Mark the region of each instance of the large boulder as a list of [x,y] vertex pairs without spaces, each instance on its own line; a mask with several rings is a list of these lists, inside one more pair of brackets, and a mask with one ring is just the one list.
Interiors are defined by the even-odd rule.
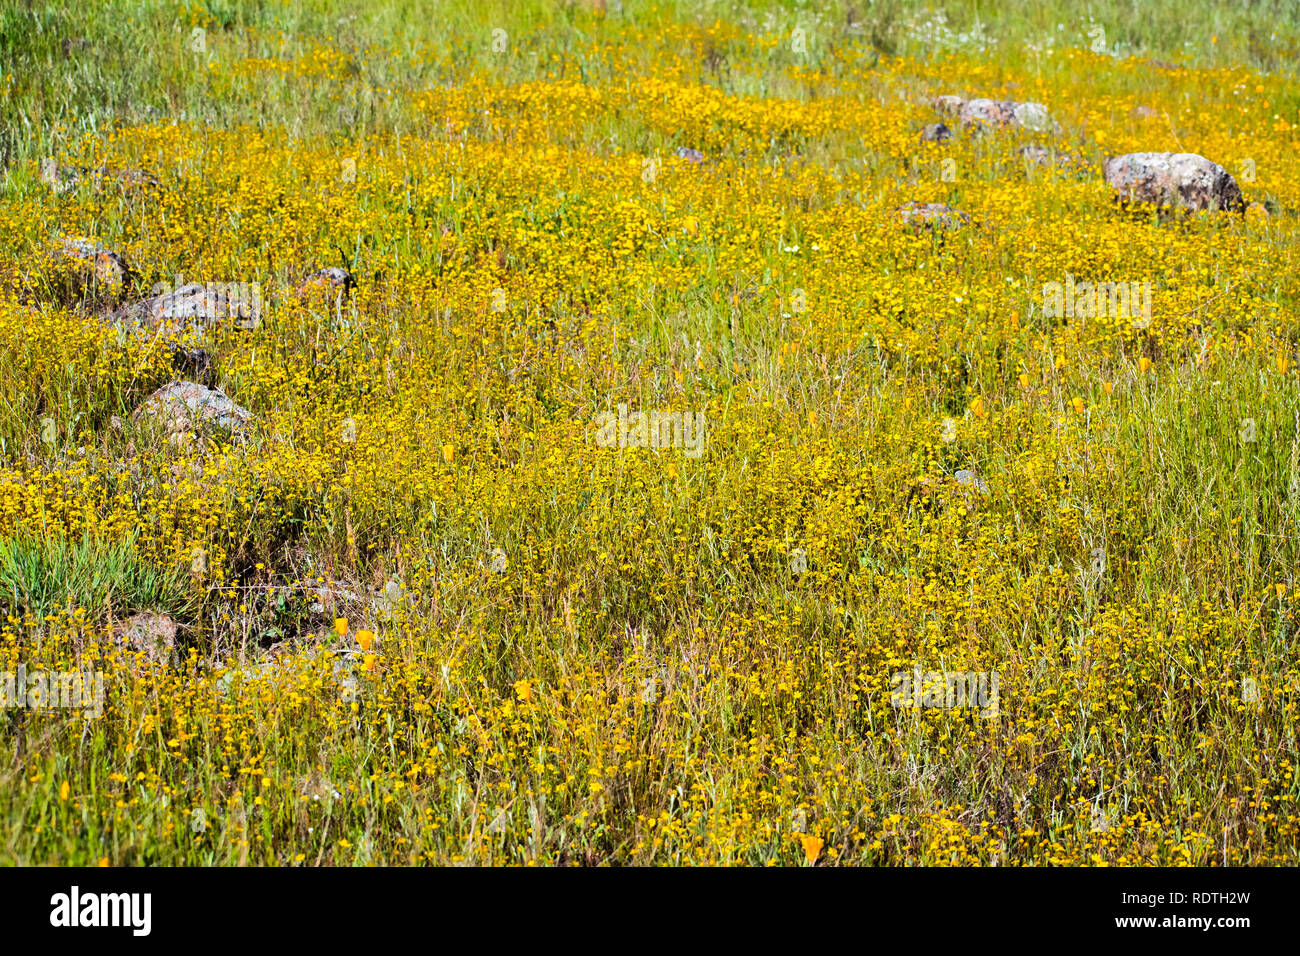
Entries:
[[1175,206],[1194,210],[1215,209],[1243,210],[1245,205],[1241,191],[1234,179],[1223,167],[1197,154],[1179,153],[1132,153],[1105,159],[1103,166],[1105,180],[1116,192],[1121,203],[1139,202],[1165,206]]

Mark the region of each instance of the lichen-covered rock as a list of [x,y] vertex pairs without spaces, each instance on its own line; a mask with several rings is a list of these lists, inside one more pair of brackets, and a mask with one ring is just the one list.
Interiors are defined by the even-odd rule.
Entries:
[[93,275],[94,279],[103,284],[115,288],[120,287],[131,272],[121,255],[93,242],[83,239],[68,239],[58,251],[57,258],[73,263],[88,276]]
[[934,123],[926,126],[922,131],[920,137],[922,141],[929,142],[942,142],[951,138],[951,131],[948,126],[942,123]]
[[969,223],[970,219],[967,214],[946,204],[909,202],[895,209],[902,222],[916,232],[926,228],[932,229],[957,229]]
[[1201,210],[1206,209],[1227,209],[1237,211],[1244,209],[1244,198],[1235,180],[1223,167],[1197,154],[1177,153],[1132,153],[1105,159],[1103,166],[1105,180],[1116,192],[1121,203],[1136,202]]
[[241,328],[255,328],[260,322],[262,307],[260,287],[257,283],[190,283],[122,307],[113,314],[114,321],[135,323],[151,329],[161,327],[176,330],[185,328],[204,329],[229,321]]
[[254,418],[249,411],[236,404],[220,390],[213,390],[195,382],[179,381],[170,383],[152,393],[132,415],[136,421],[151,419],[160,423],[172,434],[194,431],[205,425],[213,425],[234,433],[242,433]]
[[299,293],[308,293],[313,291],[326,290],[331,292],[342,291],[347,292],[352,290],[356,285],[355,277],[345,268],[333,266],[321,269],[308,275],[298,287]]

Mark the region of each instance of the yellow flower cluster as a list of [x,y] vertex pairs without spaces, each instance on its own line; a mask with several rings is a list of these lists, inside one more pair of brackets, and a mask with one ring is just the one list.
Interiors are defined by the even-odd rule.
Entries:
[[[453,50],[292,37],[280,28],[209,29],[189,113],[59,135],[55,169],[143,170],[159,185],[105,172],[55,190],[34,158],[0,199],[0,672],[102,669],[107,691],[102,718],[0,709],[4,862],[216,864],[1268,864],[1296,862],[1300,445],[1296,356],[1300,187],[1292,77],[1234,65],[1161,71],[1145,61],[1063,49],[1035,63],[980,54],[880,58],[850,39],[799,57],[786,34],[751,23],[638,22],[580,12],[580,34],[513,29],[505,52]],[[1199,152],[1237,176],[1249,215],[1121,209],[1099,173],[1103,157],[1135,151]],[[186,282],[257,283],[264,305],[258,321],[172,328],[121,316],[178,275]],[[940,94],[1044,102],[1059,130],[953,130],[942,143],[920,140]],[[596,422],[621,406],[703,416],[705,452],[597,444]],[[199,380],[251,413],[246,429],[192,421],[179,431],[136,409],[171,379]],[[996,707],[898,707],[891,681],[912,671],[995,674]],[[1150,284],[1151,314],[1047,315],[1043,285],[1077,281]],[[132,271],[112,289],[57,250],[72,237],[116,251]],[[970,217],[956,229],[904,228],[897,207],[942,202]],[[31,538],[122,556],[56,565],[20,543]],[[347,285],[303,285],[325,267],[348,269]]]

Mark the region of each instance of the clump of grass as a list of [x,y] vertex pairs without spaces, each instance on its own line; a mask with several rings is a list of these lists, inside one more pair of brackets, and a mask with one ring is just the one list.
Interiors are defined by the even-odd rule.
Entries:
[[182,568],[161,568],[138,553],[134,535],[114,542],[87,535],[79,541],[61,537],[48,538],[22,532],[0,542],[0,608],[14,616],[25,614],[40,618],[66,608],[81,608],[90,616],[124,615],[147,609],[179,616],[192,609],[193,600]]

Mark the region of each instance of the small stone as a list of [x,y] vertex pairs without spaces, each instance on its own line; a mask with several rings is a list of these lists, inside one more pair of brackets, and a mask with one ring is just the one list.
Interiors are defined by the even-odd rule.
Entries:
[[692,164],[702,164],[706,158],[704,153],[696,149],[685,147],[678,147],[675,152],[676,157],[683,159]]
[[909,202],[895,209],[901,220],[915,231],[927,228],[958,229],[970,222],[970,216],[943,203],[927,203]]
[[963,97],[952,95],[942,95],[932,99],[932,105],[935,110],[941,114],[955,116],[959,114],[966,101]]
[[298,287],[300,294],[315,290],[324,289],[332,291],[340,290],[348,292],[355,288],[357,283],[352,273],[346,269],[334,266],[321,269],[308,275]]
[[1051,164],[1051,153],[1047,148],[1037,144],[1027,144],[1020,147],[1017,152],[1025,162],[1040,166],[1045,166]]
[[213,390],[195,382],[172,382],[151,394],[133,414],[133,419],[151,418],[161,420],[170,434],[193,431],[203,425],[215,425],[234,433],[242,433],[254,418],[249,411],[237,405],[220,390]]
[[83,182],[92,182],[97,189],[106,179],[116,181],[125,188],[161,188],[161,182],[151,175],[139,169],[114,169],[106,167],[94,168],[51,164],[52,177],[46,176],[47,182],[55,193],[64,193],[75,189]]
[[118,639],[131,651],[143,653],[146,660],[150,662],[169,661],[175,648],[175,641],[177,626],[171,618],[165,615],[152,612],[141,612],[129,617],[117,634]]
[[954,478],[959,485],[975,487],[981,493],[987,494],[989,490],[987,483],[981,478],[976,476],[974,472],[968,469],[961,469],[954,473]]
[[92,274],[97,281],[113,288],[119,288],[131,272],[121,255],[91,241],[82,239],[71,239],[66,241],[59,251],[59,258],[73,261],[88,274]]
[[190,283],[120,308],[111,316],[115,321],[135,323],[150,329],[161,327],[176,329],[187,327],[202,330],[228,320],[234,320],[235,325],[242,328],[254,328],[261,322],[261,287],[256,283]]
[[944,123],[935,123],[927,125],[922,131],[920,137],[923,142],[942,142],[951,138],[951,130]]

